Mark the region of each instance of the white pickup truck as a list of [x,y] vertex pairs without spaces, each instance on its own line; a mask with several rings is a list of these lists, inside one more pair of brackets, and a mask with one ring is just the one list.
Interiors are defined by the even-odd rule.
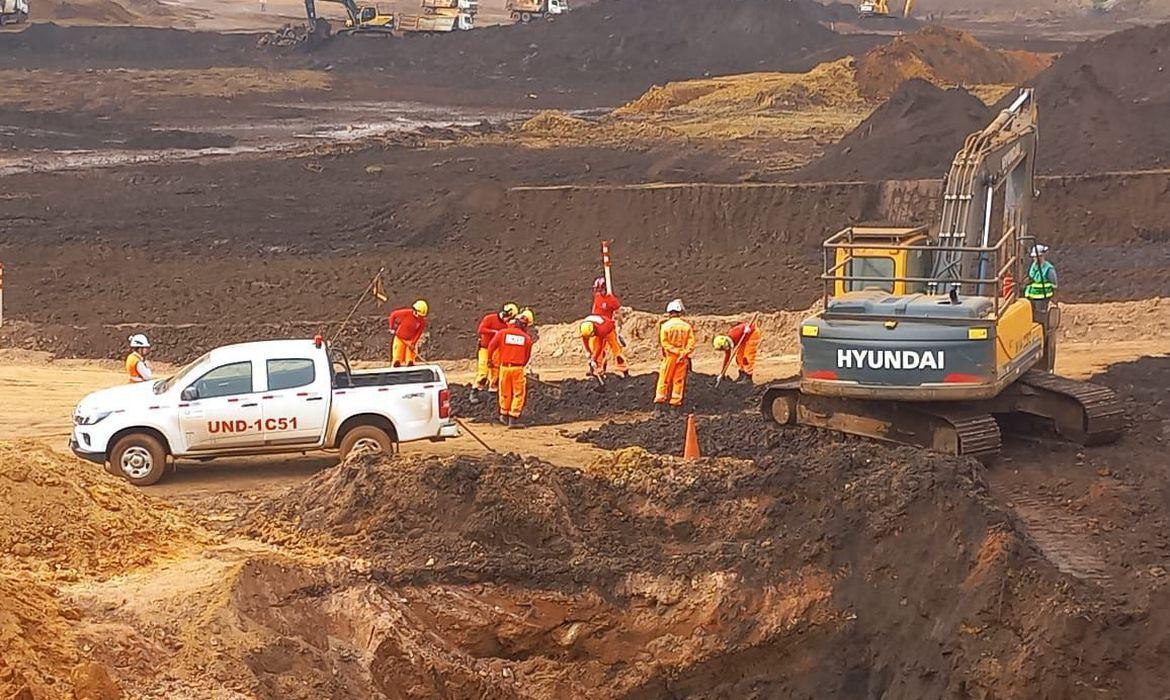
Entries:
[[460,435],[451,413],[448,388],[442,368],[431,365],[353,372],[344,353],[318,340],[283,340],[254,342],[222,347],[205,354],[169,378],[105,389],[88,395],[76,407],[70,446],[79,457],[107,466],[108,471],[140,486],[156,483],[166,471],[168,458],[207,459],[226,456],[291,453],[337,449],[343,458],[353,450],[393,451],[397,443],[426,439],[437,441]]

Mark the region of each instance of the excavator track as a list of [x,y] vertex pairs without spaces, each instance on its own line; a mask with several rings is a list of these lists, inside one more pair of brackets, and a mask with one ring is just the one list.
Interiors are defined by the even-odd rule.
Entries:
[[1115,393],[1108,387],[1061,377],[1047,372],[1033,370],[1024,374],[1001,398],[1014,401],[1016,410],[1050,419],[1058,435],[1067,440],[1088,446],[1109,444],[1116,441],[1124,431],[1125,423],[1124,410]]
[[772,385],[764,393],[761,406],[763,414],[781,424],[798,424],[828,429],[888,442],[916,446],[948,454],[973,456],[985,460],[995,457],[1001,446],[1000,417],[1006,426],[1016,428],[1021,422],[1030,433],[1036,422],[1014,418],[1039,419],[1062,439],[1088,446],[1109,444],[1117,440],[1124,430],[1124,411],[1114,392],[1107,387],[1060,377],[1047,372],[1034,370],[1028,372],[994,399],[947,403],[939,402],[926,403],[854,399],[802,394],[795,379]]
[[764,393],[761,406],[763,414],[781,424],[798,424],[828,429],[887,442],[921,447],[947,454],[972,456],[985,461],[993,457],[1000,451],[1001,441],[999,426],[991,414],[960,404],[919,403],[863,400],[801,394],[797,380],[771,385]]

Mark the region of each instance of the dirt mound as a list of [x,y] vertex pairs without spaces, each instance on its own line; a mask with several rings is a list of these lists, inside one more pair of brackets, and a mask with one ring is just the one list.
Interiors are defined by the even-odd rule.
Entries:
[[798,450],[776,450],[757,460],[704,460],[692,463],[627,449],[576,470],[512,456],[357,460],[326,471],[256,511],[258,527],[277,521],[372,563],[368,578],[407,614],[368,634],[371,677],[380,688],[395,687],[404,697],[425,697],[444,685],[457,696],[512,697],[590,695],[600,697],[729,696],[979,695],[1068,695],[1083,687],[1125,687],[1153,667],[1129,646],[1144,632],[1119,626],[1092,591],[1058,572],[988,497],[978,464],[862,443],[808,443]]
[[[657,378],[657,374],[642,374],[624,378],[618,375],[608,377],[603,391],[595,380],[572,379],[555,382],[529,381],[527,403],[524,412],[524,421],[536,425],[558,424],[582,420],[593,420],[602,416],[651,410]],[[700,413],[719,413],[743,410],[758,392],[757,388],[745,383],[723,382],[717,389],[713,385],[715,377],[693,372],[688,379],[684,410]],[[485,400],[478,404],[469,403],[470,386],[455,384],[452,388],[452,406],[456,415],[486,421],[498,416],[498,407],[494,400]]]
[[60,580],[115,575],[159,560],[203,540],[206,534],[174,508],[153,499],[121,480],[108,474],[99,467],[60,455],[41,443],[29,441],[0,441],[0,499],[6,506],[0,510],[0,557],[5,569],[38,571]]
[[857,60],[857,81],[860,93],[868,98],[886,98],[894,94],[899,86],[908,79],[918,78],[942,86],[970,86],[978,84],[1022,84],[1051,64],[1052,56],[1022,51],[1003,51],[988,48],[969,34],[932,24],[912,34],[897,37],[890,42],[872,49]]
[[[759,458],[774,450],[799,451],[823,442],[828,443],[852,440],[841,434],[804,428],[783,429],[774,422],[753,411],[717,416],[696,418],[696,426],[701,454],[706,457],[724,457],[744,459]],[[608,422],[598,428],[584,431],[577,436],[578,441],[613,450],[638,447],[660,454],[680,454],[685,437],[686,421],[682,416],[670,416],[635,422]]]
[[845,56],[858,46],[873,43],[871,38],[843,38],[817,22],[818,6],[809,0],[734,0],[718,3],[701,0],[603,0],[549,21],[484,28],[427,41],[387,42],[380,44],[334,39],[309,55],[316,63],[379,65],[412,81],[425,75],[429,84],[478,90],[487,87],[519,98],[529,94],[541,100],[558,99],[573,93],[596,104],[633,98],[652,84],[693,77],[763,70],[807,70],[821,61]]
[[19,68],[75,65],[91,68],[105,67],[190,68],[247,65],[255,63],[263,58],[256,50],[256,35],[189,31],[162,28],[61,26],[52,22],[37,22],[18,32],[0,34],[0,65],[7,63]]
[[960,88],[943,90],[921,79],[913,79],[903,83],[891,97],[852,132],[831,148],[823,157],[797,172],[792,178],[805,181],[836,181],[935,178],[945,175],[952,159],[968,134],[985,127],[993,112],[977,98]]
[[1149,27],[1137,27],[1080,45],[1064,55],[1034,80],[1037,95],[1040,137],[1039,168],[1046,173],[1085,173],[1170,166],[1170,130],[1164,126],[1170,121],[1170,23]]

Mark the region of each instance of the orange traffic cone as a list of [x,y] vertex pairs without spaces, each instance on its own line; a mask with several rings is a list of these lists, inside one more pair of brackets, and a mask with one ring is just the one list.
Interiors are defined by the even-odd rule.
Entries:
[[694,414],[688,414],[686,429],[684,452],[682,457],[686,460],[696,460],[700,458],[701,454],[698,442],[696,423]]

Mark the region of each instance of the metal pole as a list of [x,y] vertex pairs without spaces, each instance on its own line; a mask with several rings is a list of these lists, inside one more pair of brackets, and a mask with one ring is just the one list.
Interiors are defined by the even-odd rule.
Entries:
[[603,240],[601,244],[602,261],[607,294],[613,294],[613,289],[611,271],[611,260],[609,250],[609,241]]

